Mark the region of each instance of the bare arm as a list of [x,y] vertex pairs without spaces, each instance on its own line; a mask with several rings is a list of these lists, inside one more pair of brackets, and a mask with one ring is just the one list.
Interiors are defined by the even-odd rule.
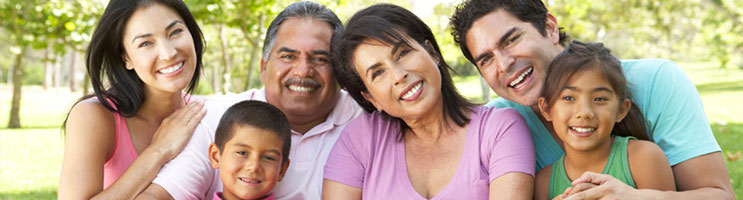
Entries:
[[517,172],[511,172],[503,175],[491,181],[490,185],[489,200],[500,199],[531,199],[534,191],[534,177],[529,174]]
[[536,177],[535,189],[534,194],[534,199],[537,200],[549,199],[549,185],[551,170],[552,165],[549,165],[537,172]]
[[638,189],[653,189],[663,191],[676,191],[672,170],[662,150],[655,144],[649,141],[635,140],[629,140],[627,148],[628,163],[634,181]]
[[153,183],[152,183],[136,198],[137,200],[144,199],[155,199],[166,200],[170,200],[174,199],[164,188],[157,184]]
[[565,199],[597,199],[607,197],[614,197],[618,199],[673,199],[677,200],[682,199],[736,199],[732,190],[727,169],[724,164],[722,156],[720,152],[715,152],[690,159],[672,167],[675,180],[678,191],[662,191],[650,189],[634,189],[624,184],[610,176],[588,172],[572,183],[575,185],[582,183],[596,184],[593,187],[587,187]]
[[114,143],[114,124],[111,112],[107,110],[96,100],[87,100],[80,103],[73,108],[68,119],[66,130],[66,142],[62,168],[60,176],[59,199],[132,199],[143,190],[154,178],[161,166],[177,154],[183,147],[190,137],[193,130],[205,113],[202,109],[202,103],[194,103],[176,111],[163,121],[153,137],[152,144],[142,151],[135,161],[127,169],[111,186],[103,190],[103,166],[106,160],[110,156]]
[[340,200],[355,199],[362,199],[362,189],[347,185],[334,181],[327,179],[323,179],[322,195],[322,199],[327,200],[342,199]]

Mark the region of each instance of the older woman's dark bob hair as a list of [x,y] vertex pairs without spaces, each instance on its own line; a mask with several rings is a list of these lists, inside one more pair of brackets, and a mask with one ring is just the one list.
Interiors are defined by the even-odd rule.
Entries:
[[[459,94],[454,85],[449,72],[450,68],[445,62],[432,32],[426,24],[411,12],[399,6],[388,4],[376,4],[358,12],[347,22],[345,30],[341,36],[332,40],[331,49],[334,74],[340,86],[346,89],[365,111],[372,112],[377,109],[362,96],[362,92],[369,93],[361,78],[354,68],[353,55],[358,46],[362,44],[367,40],[375,40],[391,46],[402,45],[411,46],[407,41],[415,41],[425,48],[433,58],[439,61],[438,66],[442,80],[441,90],[443,101],[443,114],[460,126],[466,125],[470,120],[468,114],[475,105]],[[409,128],[403,120],[388,115],[383,111],[384,115],[399,121],[401,125],[401,131]],[[404,131],[400,132],[399,140],[403,137]],[[427,40],[433,45],[425,45]]]

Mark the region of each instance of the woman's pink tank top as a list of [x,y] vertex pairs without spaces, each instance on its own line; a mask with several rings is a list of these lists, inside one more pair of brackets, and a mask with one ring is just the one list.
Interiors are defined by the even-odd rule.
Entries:
[[[104,164],[104,189],[108,188],[112,184],[119,178],[134,161],[138,156],[138,155],[133,145],[128,127],[125,118],[117,112],[113,112],[115,124],[115,142],[112,155]],[[114,109],[117,109],[113,103],[108,98],[107,100]]]

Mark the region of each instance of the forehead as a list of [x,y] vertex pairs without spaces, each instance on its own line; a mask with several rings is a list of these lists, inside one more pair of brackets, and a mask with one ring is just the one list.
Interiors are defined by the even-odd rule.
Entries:
[[283,47],[300,51],[329,50],[330,41],[333,33],[332,27],[329,23],[310,17],[300,17],[302,18],[292,17],[285,20],[279,27],[275,40],[274,52]]
[[271,148],[276,147],[280,150],[283,145],[283,141],[279,134],[275,132],[266,129],[258,128],[254,126],[246,125],[234,125],[232,131],[232,138],[229,139],[226,146],[230,146],[230,144],[234,144],[239,143],[248,145],[255,148],[259,146],[267,146]]
[[127,22],[124,33],[124,37],[132,37],[141,34],[153,33],[159,31],[164,31],[169,24],[176,20],[183,22],[182,18],[174,9],[158,3],[151,3],[153,4],[138,8],[132,15]]
[[505,34],[510,30],[514,28],[518,30],[537,30],[532,27],[530,23],[520,20],[511,13],[506,10],[501,8],[491,12],[474,21],[469,30],[465,36],[467,44],[473,56],[479,51],[487,45],[493,45]]
[[590,88],[603,87],[607,87],[613,90],[613,88],[608,81],[608,79],[598,66],[590,66],[575,73],[567,82],[567,86],[579,88]]

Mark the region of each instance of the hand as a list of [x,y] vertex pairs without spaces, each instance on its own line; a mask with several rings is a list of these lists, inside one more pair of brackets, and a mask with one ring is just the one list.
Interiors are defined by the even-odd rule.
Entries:
[[562,194],[558,196],[566,200],[600,199],[639,199],[633,195],[637,190],[613,177],[609,175],[595,173],[593,172],[586,172],[579,178],[573,181],[572,183],[574,187],[569,188]]
[[174,158],[185,146],[190,139],[196,127],[207,112],[203,107],[204,103],[201,101],[196,101],[177,110],[163,120],[153,136],[152,142],[150,146],[163,153],[163,154],[168,161]]

